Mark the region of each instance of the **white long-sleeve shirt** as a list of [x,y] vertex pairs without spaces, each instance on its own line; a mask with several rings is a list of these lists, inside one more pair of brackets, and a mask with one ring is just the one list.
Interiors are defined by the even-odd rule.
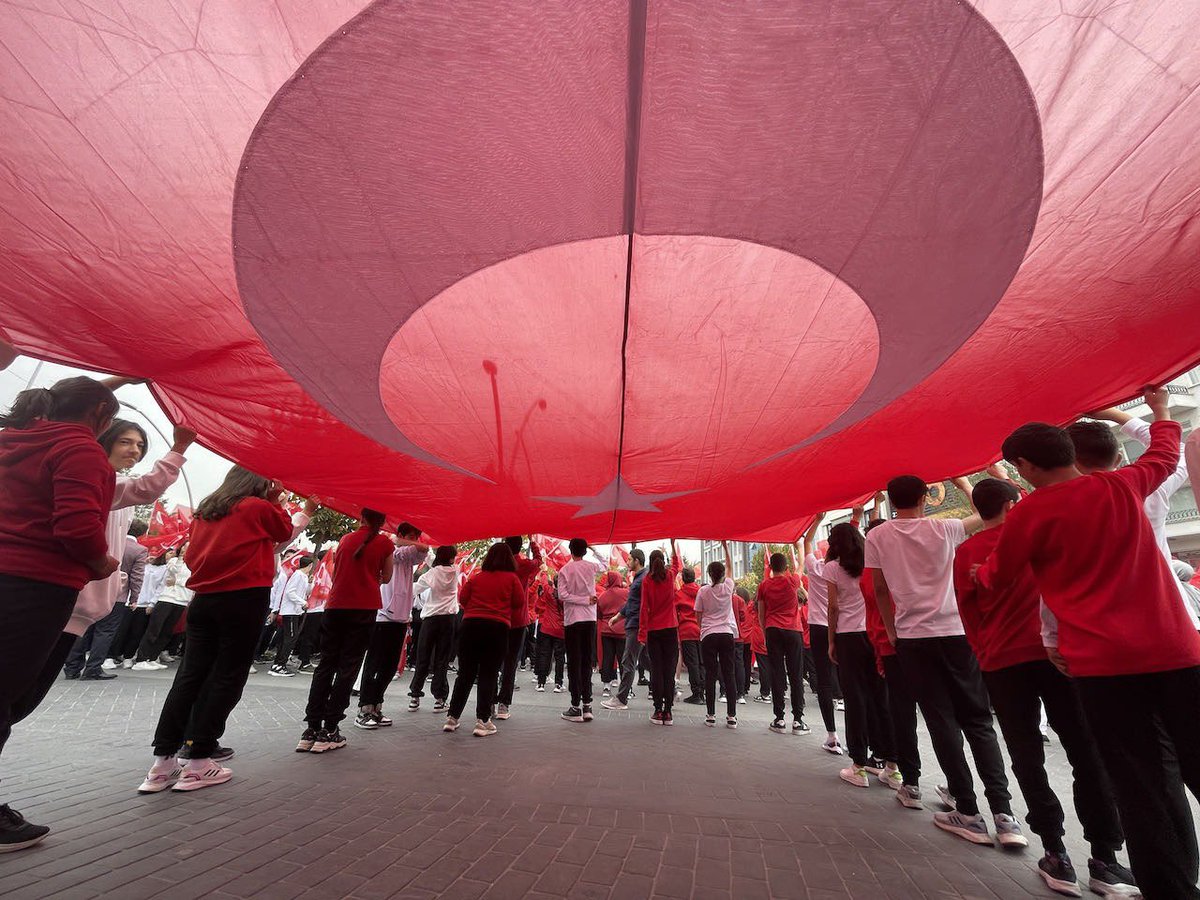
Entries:
[[186,586],[191,573],[184,562],[179,556],[167,563],[163,580],[155,598],[155,603],[165,602],[187,607],[195,593]]
[[422,609],[422,619],[440,615],[453,615],[459,612],[458,593],[459,572],[454,565],[448,566],[434,566],[421,575],[417,582],[417,590],[429,592]]
[[[171,451],[163,456],[148,473],[136,477],[118,476],[111,509],[107,519],[106,530],[110,555],[119,560],[123,553],[135,506],[156,501],[177,479],[185,459],[182,454]],[[68,634],[81,635],[95,622],[107,616],[112,609],[121,590],[119,571],[104,579],[90,582],[81,590],[70,619],[64,629]]]
[[148,564],[145,569],[141,589],[136,600],[135,607],[144,609],[153,606],[156,598],[166,576],[167,570],[166,564],[160,565]]
[[286,578],[280,592],[280,602],[277,610],[281,615],[288,616],[302,615],[307,607],[307,601],[311,586],[307,575],[303,571],[297,570],[290,573]]

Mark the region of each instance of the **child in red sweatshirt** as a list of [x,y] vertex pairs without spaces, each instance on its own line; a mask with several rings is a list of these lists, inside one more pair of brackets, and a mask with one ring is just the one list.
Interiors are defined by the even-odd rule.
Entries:
[[701,586],[697,583],[694,569],[686,566],[681,572],[681,585],[676,594],[676,612],[681,655],[688,673],[690,694],[682,701],[689,704],[699,705],[704,703],[704,670],[701,657],[701,628],[695,612],[695,600]]
[[[1194,824],[1177,812],[1186,808],[1183,783],[1200,798],[1200,636],[1191,625],[1144,511],[1144,501],[1176,468],[1182,429],[1169,419],[1166,389],[1147,389],[1144,399],[1154,413],[1149,449],[1134,463],[1119,470],[1083,476],[1074,466],[1075,452],[1069,436],[1060,428],[1036,422],[1020,427],[1004,441],[1003,455],[1037,489],[1010,512],[992,557],[974,573],[978,583],[991,591],[1007,590],[1030,570],[1044,602],[1058,620],[1059,652],[1077,686],[1086,716],[1114,786],[1134,874],[1146,897],[1197,898]],[[1168,758],[1167,740],[1173,745],[1178,764]],[[1113,711],[1119,711],[1123,722],[1113,728]]]
[[970,575],[971,568],[986,561],[1001,538],[1006,516],[1021,496],[1013,482],[989,477],[975,485],[970,498],[985,526],[957,548],[954,561],[954,582],[957,602],[966,635],[975,653],[1012,763],[1012,769],[1028,805],[1028,825],[1041,838],[1045,852],[1037,869],[1052,891],[1067,892],[1075,888],[1077,876],[1063,842],[1064,811],[1046,776],[1043,739],[1039,726],[1042,705],[1069,758],[1076,787],[1075,805],[1092,849],[1089,870],[1092,887],[1134,893],[1134,876],[1117,862],[1115,854],[1124,840],[1109,781],[1089,730],[1073,683],[1052,665],[1042,644],[1039,589],[1028,569],[1001,591],[980,587]]
[[[9,412],[0,417],[0,571],[0,752],[14,724],[36,706],[37,683],[72,613],[80,590],[90,581],[106,578],[118,569],[119,561],[109,555],[106,524],[114,493],[116,475],[96,437],[107,428],[119,406],[111,390],[93,379],[82,377],[60,381],[51,388],[21,391]],[[18,850],[39,843],[50,829],[27,822],[6,804],[0,807],[0,852]]]
[[646,645],[650,661],[650,690],[654,704],[654,710],[649,719],[656,725],[673,725],[672,710],[675,691],[675,673],[679,655],[678,626],[675,603],[675,583],[681,567],[678,554],[673,551],[671,567],[667,566],[665,555],[660,549],[650,553],[647,573],[642,582],[638,641]]

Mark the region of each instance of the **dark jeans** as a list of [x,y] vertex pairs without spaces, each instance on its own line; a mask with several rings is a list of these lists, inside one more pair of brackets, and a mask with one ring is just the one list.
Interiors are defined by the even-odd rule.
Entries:
[[567,662],[567,675],[572,707],[592,704],[592,661],[595,650],[597,622],[593,621],[576,622],[564,628],[564,637]]
[[510,628],[507,640],[506,651],[501,674],[500,688],[496,700],[500,704],[511,705],[513,701],[516,675],[525,640],[526,632],[525,626]]
[[917,704],[897,656],[893,654],[883,657],[884,677],[887,694],[887,704],[890,717],[899,770],[905,785],[918,786],[921,774],[921,763],[917,735]]
[[209,594],[196,594],[191,603],[188,617],[185,651],[160,715],[153,742],[155,756],[173,755],[186,743],[194,760],[208,758],[216,749],[229,715],[240,699],[248,676],[261,626],[269,605],[270,587],[261,587]]
[[[1196,834],[1183,786],[1200,800],[1200,666],[1156,673],[1076,679],[1079,696],[1094,739],[1115,790],[1116,802],[1127,839],[1131,867],[1145,898],[1200,898],[1197,886]],[[1172,744],[1178,767],[1172,764]]]
[[882,760],[895,762],[897,757],[885,685],[877,670],[875,654],[867,633],[863,632],[836,633],[835,640],[840,681],[846,695],[845,725],[849,757],[859,766],[865,765],[871,754]]
[[449,716],[457,719],[461,717],[472,687],[476,687],[476,718],[487,722],[491,717],[500,672],[506,650],[509,627],[505,622],[481,618],[465,618],[461,625],[458,645],[459,665],[448,712]]
[[[37,690],[48,661],[63,638],[63,629],[69,620],[78,595],[76,589],[9,575],[0,575],[0,753],[8,739],[12,725],[38,705],[29,699]],[[58,655],[59,665],[54,668],[51,678],[56,677],[64,656]],[[43,698],[48,685],[40,691]]]
[[834,700],[834,682],[832,666],[828,657],[829,635],[828,626],[809,624],[811,654],[813,658],[816,677],[818,704],[826,731],[831,733],[837,731]]
[[1048,721],[1058,736],[1072,769],[1074,803],[1085,837],[1093,847],[1093,856],[1107,858],[1122,845],[1124,838],[1110,782],[1083,714],[1074,683],[1044,659],[982,673],[1011,761],[1012,769],[1028,807],[1027,824],[1041,839],[1047,850],[1063,851],[1064,811],[1046,775],[1044,745],[1039,728],[1040,706],[1044,704]]
[[292,654],[293,649],[297,642],[300,633],[303,627],[304,615],[282,615],[282,623],[279,627],[280,639],[279,648],[274,661],[274,665],[286,667]]
[[381,706],[388,686],[397,673],[408,629],[407,622],[376,621],[370,633],[368,646],[363,666],[359,700],[359,707]]
[[108,615],[93,624],[75,642],[64,665],[64,670],[70,674],[96,674],[100,672],[103,661],[108,657],[116,635],[125,620],[131,614],[127,604],[121,603],[114,606]]
[[979,812],[972,773],[963,751],[963,737],[969,744],[992,814],[1011,814],[1011,799],[1003,760],[993,726],[988,699],[975,656],[964,635],[897,640],[897,653],[906,678],[924,717],[937,758],[959,812],[970,817]]
[[630,630],[627,628],[625,635],[625,643],[621,663],[620,683],[618,690],[618,700],[622,703],[627,703],[637,674],[639,658],[642,652],[643,645],[639,642],[637,629]]
[[[735,668],[737,664],[734,637],[730,634],[710,634],[702,640],[702,650],[704,658],[704,695],[708,715],[715,715],[716,693],[716,685],[719,672],[726,685],[736,683]],[[736,717],[737,698],[734,693],[727,689],[725,694],[728,717]]]
[[414,607],[411,613],[411,622],[410,620],[408,643],[409,649],[406,664],[407,666],[415,669],[415,659],[418,648],[422,617],[421,610]]
[[324,610],[305,614],[300,634],[297,640],[295,652],[302,666],[310,663],[312,656],[319,652],[320,644],[320,632],[323,624]]
[[704,666],[702,660],[701,644],[699,640],[680,641],[680,650],[688,675],[690,694],[694,697],[704,697],[705,683]]
[[646,645],[650,660],[650,691],[656,711],[671,712],[675,695],[675,675],[679,657],[678,628],[666,628],[648,631]]
[[754,654],[759,673],[759,695],[768,698],[771,696],[771,688],[772,668],[769,654],[764,653],[760,654]]
[[343,609],[327,609],[324,614],[321,639],[322,643],[321,659],[313,674],[304,717],[310,728],[333,731],[343,719],[350,702],[351,693],[364,659],[375,622],[377,610]]
[[449,697],[449,684],[447,674],[457,621],[453,613],[423,617],[419,642],[417,646],[415,669],[409,692],[411,697],[418,698],[423,697],[426,679],[432,675],[431,692],[436,699],[444,701]]
[[146,630],[137,650],[136,661],[156,661],[171,639],[174,629],[186,607],[178,604],[161,601],[156,604],[151,611]]
[[623,652],[624,646],[624,636],[601,635],[602,653],[600,667],[600,674],[603,683],[607,685],[617,679],[618,662]]
[[135,655],[149,622],[149,609],[134,607],[129,609],[129,613],[123,620],[114,638],[110,654],[114,659],[132,659]]
[[554,684],[559,686],[563,683],[565,660],[565,640],[540,631],[538,637],[535,664],[535,674],[538,684],[544,686],[550,673],[552,658],[554,662]]
[[772,701],[775,719],[780,720],[784,718],[785,693],[789,690],[793,717],[797,720],[803,719],[804,707],[804,689],[802,675],[802,662],[803,650],[802,635],[800,631],[769,626],[765,631],[766,646],[771,659]]

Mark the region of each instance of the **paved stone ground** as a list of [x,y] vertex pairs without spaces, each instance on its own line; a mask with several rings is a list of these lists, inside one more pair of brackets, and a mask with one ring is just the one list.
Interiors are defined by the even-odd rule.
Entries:
[[[393,682],[389,710],[397,725],[374,733],[348,728],[349,748],[320,756],[293,753],[309,679],[253,676],[223,742],[236,748],[233,782],[197,793],[141,796],[134,793],[148,763],[150,734],[173,673],[131,673],[105,683],[60,682],[36,715],[19,726],[4,756],[3,800],[55,831],[36,849],[0,857],[0,895],[14,900],[41,898],[322,898],[644,898],[1018,898],[1049,895],[1033,868],[1040,850],[1013,853],[968,844],[933,827],[929,811],[905,811],[885,786],[854,789],[836,778],[844,759],[821,752],[815,702],[810,703],[810,737],[768,733],[769,706],[743,705],[738,731],[704,728],[702,708],[678,705],[675,728],[650,726],[644,689],[628,713],[603,711],[588,726],[562,722],[565,695],[535,693],[527,673],[520,673],[513,716],[493,738],[473,738],[467,721],[457,734],[444,734],[431,711],[406,712],[403,683]],[[1051,773],[1062,798],[1069,799],[1069,778],[1060,749],[1048,748]],[[1072,813],[1068,845],[1078,865],[1088,857]],[[929,797],[940,777],[926,741],[924,791]]]

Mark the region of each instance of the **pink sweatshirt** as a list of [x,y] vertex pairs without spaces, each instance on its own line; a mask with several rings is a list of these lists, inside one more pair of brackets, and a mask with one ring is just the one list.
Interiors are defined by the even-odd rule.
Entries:
[[[117,476],[112,509],[107,518],[106,531],[109,554],[118,559],[122,558],[129,527],[133,519],[135,506],[153,502],[176,481],[185,460],[183,455],[172,451],[159,460],[147,474],[136,477]],[[106,616],[111,611],[120,591],[122,574],[119,570],[106,579],[88,582],[80,592],[71,617],[64,629],[65,633],[80,636],[93,624]]]

